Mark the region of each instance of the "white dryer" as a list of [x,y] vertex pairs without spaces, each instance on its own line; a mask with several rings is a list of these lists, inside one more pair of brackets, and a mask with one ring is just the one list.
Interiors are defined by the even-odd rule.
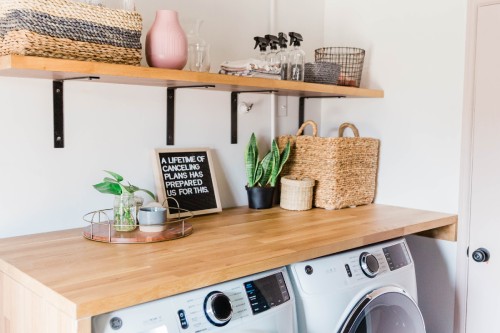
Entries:
[[329,256],[293,264],[288,267],[294,288],[297,305],[297,315],[299,326],[299,333],[425,333],[425,327],[422,315],[417,305],[417,291],[414,264],[405,239],[398,239]]
[[92,318],[92,333],[195,333],[199,332],[230,333],[297,333],[297,326],[295,300],[289,277],[285,267],[269,271],[215,285],[108,313],[97,316]]

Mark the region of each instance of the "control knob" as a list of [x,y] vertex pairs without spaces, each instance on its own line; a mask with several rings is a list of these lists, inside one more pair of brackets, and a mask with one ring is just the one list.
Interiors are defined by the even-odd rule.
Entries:
[[360,265],[363,272],[367,277],[372,278],[373,278],[378,274],[379,270],[379,263],[376,257],[372,254],[368,252],[363,252],[360,256]]
[[209,322],[216,326],[223,326],[227,324],[232,318],[233,310],[231,302],[228,296],[223,293],[219,291],[213,291],[206,296],[204,303],[204,308],[205,314]]

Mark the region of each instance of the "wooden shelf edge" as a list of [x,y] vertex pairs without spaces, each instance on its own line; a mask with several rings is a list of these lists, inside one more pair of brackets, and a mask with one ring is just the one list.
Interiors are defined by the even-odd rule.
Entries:
[[455,242],[457,241],[457,233],[458,215],[448,214],[438,218],[434,219],[431,224],[425,223],[405,229],[404,236],[414,234],[431,238]]
[[320,84],[257,78],[241,77],[211,73],[204,73],[181,70],[175,70],[126,65],[37,57],[13,55],[0,56],[0,76],[52,79],[59,80],[83,76],[99,76],[102,82],[110,83],[170,87],[193,85],[215,85],[215,89],[221,91],[275,90],[278,95],[285,95],[307,97],[330,96],[336,96],[360,98],[384,98],[384,90],[379,90]]
[[453,225],[449,225],[424,231],[415,234],[417,235],[435,239],[448,241],[455,242],[457,241],[457,224],[451,224]]

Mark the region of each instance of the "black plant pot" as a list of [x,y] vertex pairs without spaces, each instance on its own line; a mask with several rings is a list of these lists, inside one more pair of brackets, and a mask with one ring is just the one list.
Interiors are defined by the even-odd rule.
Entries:
[[258,209],[265,209],[273,207],[273,200],[275,187],[249,187],[245,186],[247,191],[248,199],[248,204],[249,208]]

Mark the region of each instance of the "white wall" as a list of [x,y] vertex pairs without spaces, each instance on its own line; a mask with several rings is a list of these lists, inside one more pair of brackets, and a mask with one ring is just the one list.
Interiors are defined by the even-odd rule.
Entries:
[[[423,1],[355,0],[351,1],[325,0],[325,46],[352,46],[366,49],[365,67],[361,86],[384,89],[385,99],[323,100],[321,135],[334,135],[340,123],[347,121],[357,125],[362,136],[378,137],[381,141],[376,202],[386,204],[454,213],[458,213],[458,199],[460,152],[460,141],[465,44],[465,22],[466,0]],[[454,274],[448,274],[455,266],[456,243],[432,241],[432,247],[424,240],[416,238],[411,242],[418,271],[418,283],[422,293],[419,299],[430,333],[452,333]],[[439,291],[440,298],[433,297],[429,290]],[[436,260],[447,267],[435,269]]]
[[[137,186],[155,189],[150,154],[154,148],[166,147],[166,89],[162,88],[69,81],[65,82],[65,149],[54,149],[52,139],[52,81],[0,77],[0,155],[2,159],[0,170],[0,183],[2,187],[0,194],[0,238],[84,226],[82,216],[87,212],[112,206],[112,197],[97,192],[91,186],[103,178],[103,169],[117,171]],[[293,14],[300,1],[277,0],[275,4],[275,20],[269,19],[272,0],[255,0],[250,7],[246,1],[199,0],[137,1],[138,9],[144,20],[143,38],[153,21],[156,9],[177,9],[182,22],[188,18],[200,18],[204,20],[201,36],[212,44],[212,71],[217,71],[221,61],[247,58],[255,54],[253,36],[280,31],[301,31],[310,47],[317,47],[323,39],[323,0],[310,1],[307,20],[296,20]],[[239,99],[254,103],[251,113],[239,114],[238,145],[230,145],[230,94],[223,92],[182,90],[176,93],[176,128],[175,147],[208,147],[213,149],[217,179],[223,207],[246,205],[243,151],[251,132],[257,132],[263,147],[269,144],[272,131],[271,97],[267,94],[242,94]],[[290,98],[288,117],[279,117],[275,126],[280,131],[296,130],[297,108],[295,99]],[[273,20],[276,31],[268,31]]]

